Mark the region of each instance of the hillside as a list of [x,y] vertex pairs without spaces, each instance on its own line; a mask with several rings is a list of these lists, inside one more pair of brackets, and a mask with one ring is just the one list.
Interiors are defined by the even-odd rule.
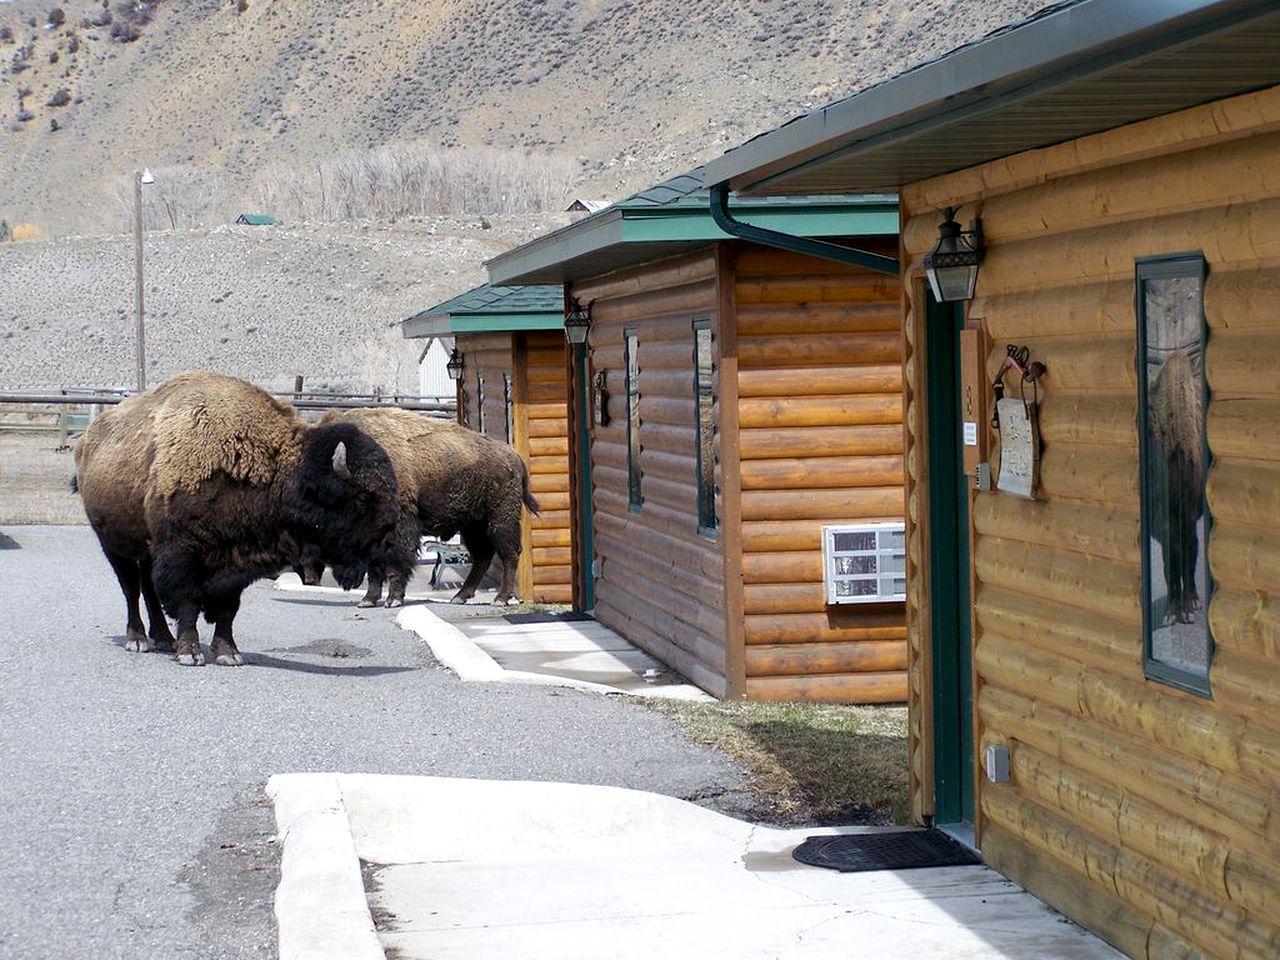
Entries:
[[502,151],[555,181],[558,202],[570,193],[614,199],[710,157],[806,109],[892,75],[1046,5],[1035,0],[731,0],[692,4],[682,0],[369,0],[341,3],[277,0],[0,0],[0,170],[0,218],[35,225],[43,236],[122,230],[128,225],[130,172],[146,164],[202,194],[200,223],[221,223],[265,197],[288,200],[272,188],[284,170],[298,176],[348,151],[415,142],[435,150]]

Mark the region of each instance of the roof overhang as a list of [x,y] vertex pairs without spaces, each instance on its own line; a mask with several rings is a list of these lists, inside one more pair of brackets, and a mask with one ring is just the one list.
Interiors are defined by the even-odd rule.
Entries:
[[961,48],[920,67],[769,131],[707,164],[706,183],[726,183],[743,196],[880,192],[993,160],[1280,83],[1280,4],[1269,0],[1082,0],[1050,10],[1033,20]]
[[563,327],[564,318],[562,313],[537,312],[533,313],[456,313],[433,315],[417,315],[402,321],[402,336],[407,339],[434,336],[453,336],[471,333],[483,333],[520,332],[559,329]]
[[[698,249],[711,242],[734,239],[715,224],[704,202],[676,206],[614,207],[574,223],[507,252],[486,263],[492,285],[566,283]],[[745,222],[786,233],[812,237],[859,237],[896,235],[898,228],[897,201],[893,195],[849,198],[831,198],[801,205],[792,200],[782,204],[754,203],[734,212]]]

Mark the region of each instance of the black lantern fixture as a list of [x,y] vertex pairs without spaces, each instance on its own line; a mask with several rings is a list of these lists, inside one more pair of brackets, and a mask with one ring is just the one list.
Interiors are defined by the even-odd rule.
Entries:
[[981,221],[977,219],[970,221],[970,229],[964,232],[954,218],[955,208],[946,208],[944,222],[940,225],[938,241],[924,259],[925,270],[934,296],[939,302],[968,300],[974,296],[979,264],[983,256]]
[[456,346],[452,351],[450,358],[447,363],[446,368],[449,378],[456,381],[461,378],[463,367],[463,359]]
[[564,325],[566,336],[569,342],[573,344],[582,344],[586,342],[590,324],[590,304],[584,310],[578,297],[573,296],[570,309],[565,318]]

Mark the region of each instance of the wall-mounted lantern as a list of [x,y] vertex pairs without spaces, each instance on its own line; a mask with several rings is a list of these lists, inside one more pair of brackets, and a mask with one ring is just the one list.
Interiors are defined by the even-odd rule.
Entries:
[[944,221],[939,227],[939,239],[924,259],[925,270],[935,298],[940,302],[967,300],[974,296],[979,265],[984,253],[980,219],[971,220],[969,230],[963,231],[954,217],[955,208],[946,208]]
[[456,381],[461,378],[464,363],[462,356],[456,347],[452,351],[450,358],[447,363],[446,368],[449,378]]
[[584,310],[578,297],[574,296],[568,313],[565,318],[564,324],[566,336],[569,342],[573,344],[582,344],[586,342],[589,329],[591,324],[590,313],[590,303]]

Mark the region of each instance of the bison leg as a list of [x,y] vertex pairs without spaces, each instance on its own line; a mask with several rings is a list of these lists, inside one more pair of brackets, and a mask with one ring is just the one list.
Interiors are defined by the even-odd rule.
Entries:
[[474,596],[476,589],[488,570],[494,554],[493,545],[487,536],[470,534],[463,532],[462,539],[472,559],[472,563],[469,573],[460,588],[450,602],[458,604],[465,603]]
[[199,606],[193,602],[184,602],[177,610],[178,635],[174,645],[174,659],[180,664],[190,666],[204,665],[205,659],[200,646],[197,625]]
[[116,575],[125,599],[127,620],[124,648],[131,652],[147,652],[150,648],[150,643],[145,631],[138,604],[141,586],[141,573],[137,562],[120,554],[104,551],[108,560]]
[[502,569],[501,585],[494,601],[495,605],[519,604],[517,577],[519,554],[499,558]]
[[386,604],[387,608],[401,607],[404,603],[408,577],[398,569],[390,573]]
[[152,580],[150,560],[140,563],[141,581],[141,592],[146,605],[150,625],[149,634],[155,649],[168,652],[173,650],[175,640],[169,626]]
[[365,594],[358,603],[358,607],[364,608],[376,606],[380,603],[383,586],[383,576],[381,571],[377,571],[371,566],[367,574],[367,589]]
[[234,640],[232,624],[240,605],[239,595],[210,602],[205,618],[214,623],[215,628],[211,646],[211,651],[215,664],[229,666],[243,666],[243,659]]

